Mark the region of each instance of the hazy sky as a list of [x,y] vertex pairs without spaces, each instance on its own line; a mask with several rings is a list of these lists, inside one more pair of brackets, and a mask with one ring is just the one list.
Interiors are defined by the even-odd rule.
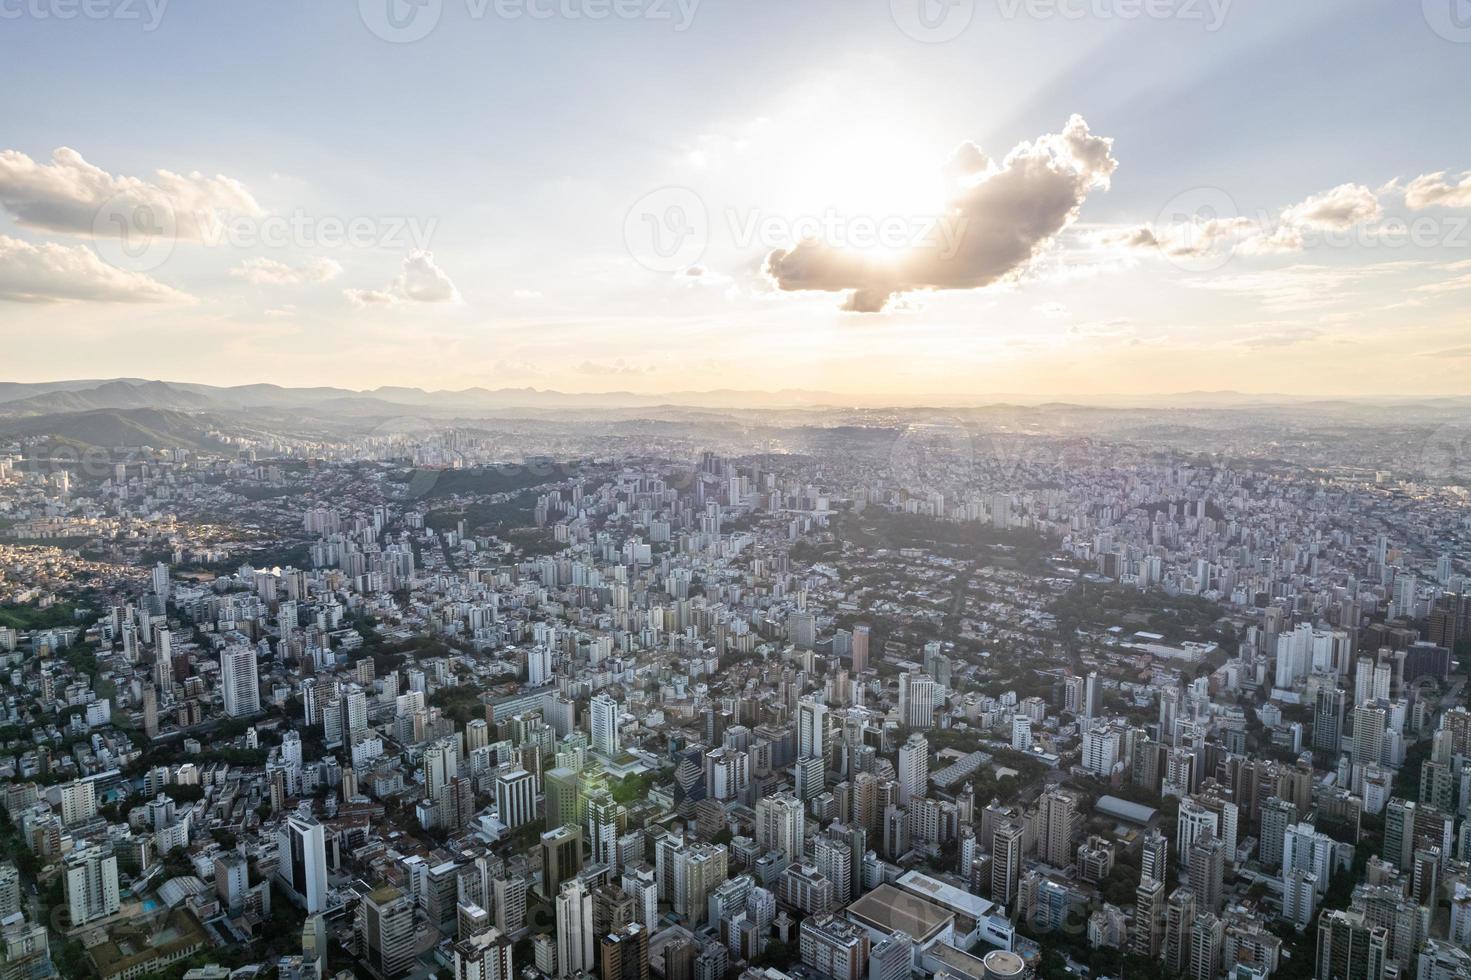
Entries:
[[0,381],[128,375],[216,383],[550,387],[576,391],[794,387],[869,392],[1125,393],[1215,389],[1321,394],[1471,393],[1471,0],[221,0],[0,0],[0,52],[10,80],[0,124]]

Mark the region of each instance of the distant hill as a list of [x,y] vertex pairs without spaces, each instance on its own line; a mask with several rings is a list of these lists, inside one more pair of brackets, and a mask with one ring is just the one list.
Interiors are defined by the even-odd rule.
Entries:
[[140,447],[200,449],[219,448],[219,443],[208,434],[215,425],[213,418],[168,410],[143,408],[137,409],[84,411],[0,419],[0,437],[48,437],[69,445],[86,448],[136,448]]
[[1254,409],[1287,408],[1299,411],[1331,412],[1389,405],[1440,411],[1471,407],[1471,397],[1326,399],[1284,394],[1258,394],[1229,391],[1125,395],[1079,395],[1061,403],[1048,395],[1008,393],[934,393],[922,396],[876,392],[857,394],[803,389],[684,391],[649,394],[620,391],[573,393],[530,388],[470,388],[457,391],[429,391],[408,387],[382,387],[364,392],[332,387],[290,388],[267,384],[224,386],[131,379],[63,381],[32,384],[0,382],[0,417],[146,408],[183,412],[213,412],[225,416],[247,410],[292,414],[310,410],[341,420],[390,418],[405,415],[470,418],[501,414],[674,410],[777,410],[928,407],[949,409],[1024,406],[1035,408],[1091,407],[1095,408]]

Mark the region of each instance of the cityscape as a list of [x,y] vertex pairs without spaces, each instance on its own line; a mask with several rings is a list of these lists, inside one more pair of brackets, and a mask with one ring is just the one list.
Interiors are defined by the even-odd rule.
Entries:
[[167,0],[0,0],[0,53],[26,84],[0,115],[0,781],[0,980],[1471,980],[1471,193],[1471,131],[1457,113],[1471,84],[1471,12],[1464,1],[1225,0],[440,0],[173,5]]

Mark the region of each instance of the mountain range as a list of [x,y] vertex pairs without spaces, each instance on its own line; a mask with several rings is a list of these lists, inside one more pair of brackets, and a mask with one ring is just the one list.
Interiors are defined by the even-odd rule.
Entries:
[[[1011,393],[937,394],[921,397],[878,392],[859,395],[806,389],[685,391],[651,394],[628,392],[571,393],[531,388],[472,389],[427,391],[411,387],[384,387],[363,391],[331,387],[291,388],[270,384],[223,386],[124,378],[33,383],[0,382],[0,417],[32,416],[104,410],[153,409],[186,412],[234,412],[258,409],[283,412],[310,408],[344,417],[372,417],[412,412],[465,417],[486,413],[675,407],[738,410],[826,408],[1037,406],[1056,401],[1050,398]],[[1194,391],[1155,395],[1078,397],[1070,404],[1114,408],[1240,408],[1257,406],[1403,404],[1426,408],[1471,407],[1471,398],[1405,399],[1318,399],[1295,395]]]

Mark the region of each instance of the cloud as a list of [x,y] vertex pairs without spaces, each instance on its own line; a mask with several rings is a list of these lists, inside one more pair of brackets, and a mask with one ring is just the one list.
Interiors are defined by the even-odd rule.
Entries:
[[364,289],[345,289],[344,294],[354,307],[363,308],[395,305],[399,300],[395,295],[387,291]]
[[1406,205],[1413,210],[1424,210],[1434,206],[1457,208],[1471,208],[1471,172],[1463,173],[1454,184],[1447,180],[1447,173],[1443,171],[1416,177],[1405,189]]
[[1173,225],[1163,226],[1147,225],[1102,233],[1100,244],[1131,250],[1156,250],[1171,258],[1197,258],[1210,255],[1221,248],[1247,255],[1289,254],[1302,251],[1306,246],[1310,232],[1345,231],[1361,224],[1378,221],[1383,213],[1377,194],[1365,185],[1349,183],[1339,186],[1282,209],[1276,219],[1264,218],[1260,221],[1243,216],[1205,218],[1200,216]]
[[1144,226],[1105,233],[1100,237],[1101,244],[1133,250],[1159,251],[1174,258],[1192,258],[1210,254],[1220,243],[1237,241],[1257,229],[1257,225],[1247,217],[1200,219],[1164,227]]
[[231,270],[232,275],[258,285],[292,285],[325,282],[335,278],[343,271],[341,265],[334,260],[327,258],[312,259],[300,265],[294,266],[268,258],[252,258]]
[[1319,229],[1344,230],[1366,222],[1377,221],[1383,213],[1375,192],[1362,184],[1342,184],[1326,192],[1312,196],[1300,203],[1284,210],[1282,217],[1284,224],[1297,228],[1305,227]]
[[179,174],[159,169],[149,180],[113,175],[87,162],[77,151],[64,147],[55,150],[50,163],[41,163],[16,150],[0,151],[0,205],[22,226],[67,234],[117,236],[139,234],[193,241],[212,240],[222,229],[218,212],[259,214],[262,210],[244,184],[225,176],[207,177],[199,173]]
[[1471,358],[1471,345],[1467,345],[1440,350],[1420,352],[1417,356],[1438,359],[1456,359]]
[[0,235],[0,300],[33,303],[79,302],[158,303],[190,302],[192,298],[141,273],[125,271],[106,264],[90,248],[47,243],[37,245]]
[[389,306],[403,303],[446,303],[459,301],[460,296],[454,284],[447,274],[435,264],[432,253],[414,249],[404,260],[402,271],[386,289],[345,289],[344,294],[354,306],[360,308]]
[[945,167],[957,187],[952,201],[922,242],[891,260],[846,250],[831,243],[807,240],[768,255],[765,272],[782,291],[851,291],[841,308],[853,312],[873,313],[884,310],[896,295],[917,290],[966,290],[982,288],[1023,274],[1037,255],[1076,218],[1090,191],[1107,187],[1118,162],[1111,155],[1112,140],[1092,135],[1082,116],[1073,115],[1061,132],[1018,144],[998,165],[972,144],[962,144]]
[[448,276],[434,263],[432,253],[417,250],[410,252],[404,263],[403,271],[394,283],[394,291],[412,301],[428,303],[452,302],[459,298],[458,291]]

